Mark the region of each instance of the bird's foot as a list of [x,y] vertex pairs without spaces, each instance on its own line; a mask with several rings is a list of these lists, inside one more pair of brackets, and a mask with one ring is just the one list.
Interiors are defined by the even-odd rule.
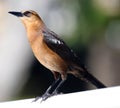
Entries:
[[40,99],[42,98],[39,96],[35,98],[32,102],[35,102],[39,100]]
[[62,94],[56,90],[52,92],[51,96],[56,96],[54,95]]
[[46,94],[43,94],[41,98],[42,98],[41,101],[42,102],[51,97],[53,95],[49,93],[44,93]]
[[35,100],[31,101],[34,102],[35,102],[39,100],[40,99],[41,99],[41,103],[42,102],[53,96],[60,94],[63,94],[61,93],[57,93],[59,92],[55,90],[54,92],[50,94],[51,93],[47,93],[47,92],[40,97],[36,97]]
[[55,90],[55,92],[54,90],[51,94],[49,93],[42,94],[44,95],[40,98],[42,98],[41,102],[44,101],[49,98],[56,95],[61,94],[59,92]]
[[35,101],[42,100],[39,102],[42,102],[46,100],[55,94],[44,93],[46,94],[43,94],[40,98],[39,96],[35,98],[32,102],[37,102]]

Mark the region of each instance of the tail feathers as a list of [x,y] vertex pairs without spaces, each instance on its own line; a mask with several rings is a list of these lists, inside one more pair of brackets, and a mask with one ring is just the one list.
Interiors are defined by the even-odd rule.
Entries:
[[91,74],[87,71],[83,71],[81,72],[80,70],[80,76],[85,80],[92,83],[94,85],[98,88],[106,88],[106,86],[96,78]]
[[84,65],[80,66],[76,65],[73,64],[73,65],[69,67],[70,72],[68,73],[70,73],[82,80],[87,81],[85,82],[90,82],[91,83],[98,88],[106,88],[106,86],[100,81],[96,78],[90,73],[89,73]]

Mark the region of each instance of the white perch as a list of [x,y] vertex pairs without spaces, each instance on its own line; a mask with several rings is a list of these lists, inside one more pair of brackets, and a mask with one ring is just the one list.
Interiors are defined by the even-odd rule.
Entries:
[[41,103],[39,102],[42,100],[38,100],[37,102],[31,102],[35,99],[28,99],[20,100],[5,102],[1,102],[0,104],[0,108],[31,108],[120,108],[120,86],[116,87],[113,87],[101,89],[92,90],[88,91],[80,92],[75,93],[65,94],[54,96]]

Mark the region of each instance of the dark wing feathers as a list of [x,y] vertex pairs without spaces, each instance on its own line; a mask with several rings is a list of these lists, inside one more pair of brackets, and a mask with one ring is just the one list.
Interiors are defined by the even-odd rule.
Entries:
[[62,39],[58,38],[57,34],[53,32],[48,29],[46,30],[46,29],[42,31],[42,32],[44,36],[44,40],[48,47],[58,54],[60,57],[69,62],[72,62],[80,66],[82,66],[82,63],[81,65],[79,57],[73,52],[74,51],[70,49]]

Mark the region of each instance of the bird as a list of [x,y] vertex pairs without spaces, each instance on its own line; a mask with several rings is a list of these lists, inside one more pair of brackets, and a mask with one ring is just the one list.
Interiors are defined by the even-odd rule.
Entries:
[[34,101],[36,101],[40,99],[42,99],[42,101],[44,101],[50,97],[56,95],[60,93],[59,89],[63,85],[67,78],[68,74],[71,74],[80,79],[84,81],[89,82],[96,86],[98,88],[103,88],[107,87],[89,72],[88,71],[85,66],[81,61],[80,57],[70,48],[68,46],[57,34],[49,29],[38,14],[38,13],[32,10],[28,10],[26,11],[20,11],[22,12],[13,11],[7,12],[9,13],[20,18],[25,27],[27,34],[28,39],[34,55],[41,64],[45,67],[51,71],[54,76],[55,80],[49,87],[44,94],[40,97],[41,96],[36,97]]

